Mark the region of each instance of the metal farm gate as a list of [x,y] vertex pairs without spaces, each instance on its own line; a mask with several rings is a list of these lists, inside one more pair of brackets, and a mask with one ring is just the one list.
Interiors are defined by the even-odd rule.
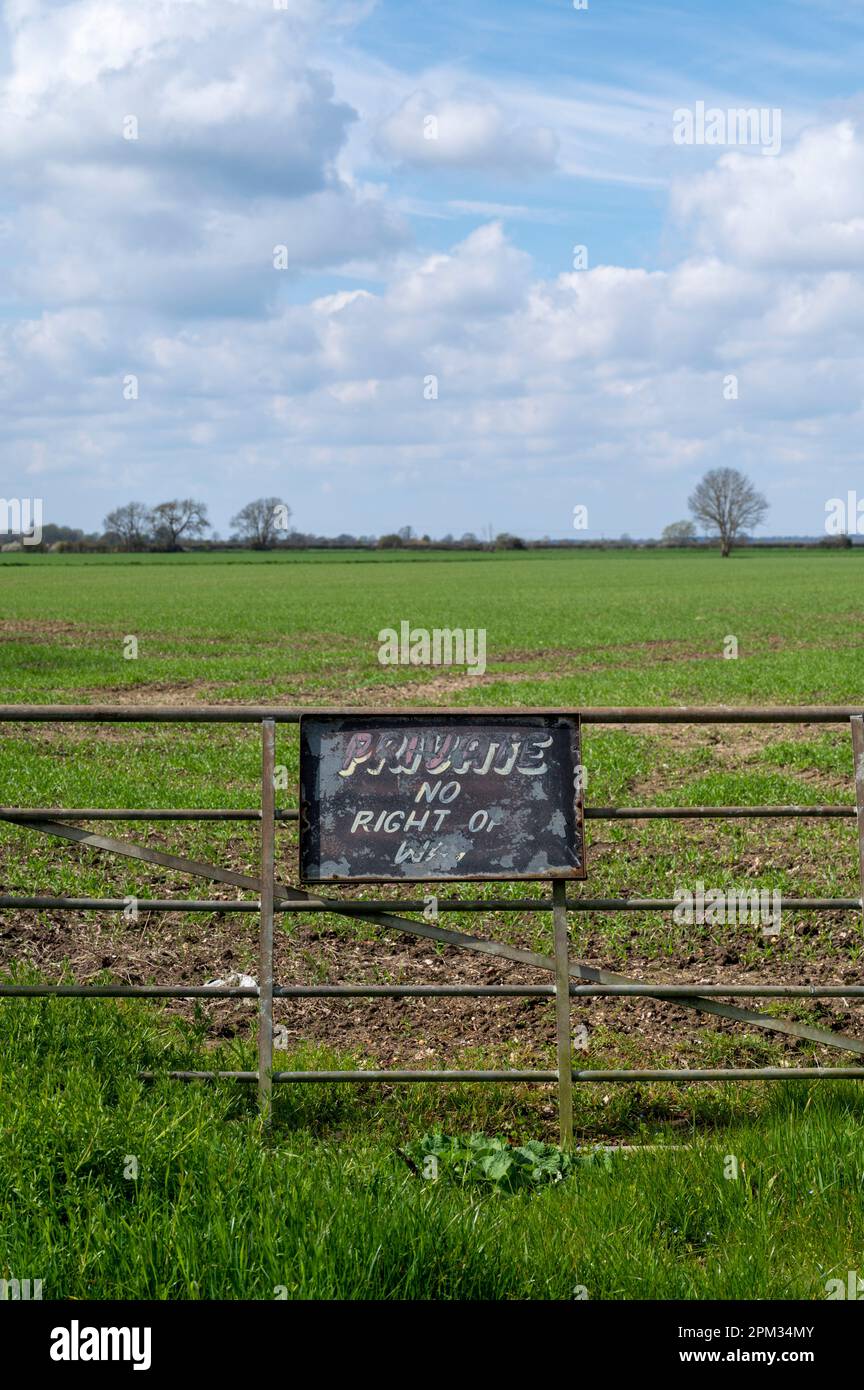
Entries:
[[[722,1002],[720,997],[861,999],[864,986],[657,984],[620,975],[569,958],[568,913],[674,911],[677,899],[568,896],[564,878],[552,879],[552,897],[458,899],[438,897],[438,913],[550,912],[554,929],[554,954],[548,955],[469,935],[402,914],[423,912],[424,899],[355,899],[318,896],[276,881],[276,824],[299,818],[297,808],[275,808],[275,724],[298,724],[302,715],[374,717],[380,711],[204,706],[0,706],[0,723],[228,723],[258,726],[262,753],[260,809],[72,809],[1,807],[0,820],[54,837],[255,893],[250,899],[135,899],[140,911],[202,913],[254,913],[259,919],[258,987],[19,985],[0,983],[0,997],[258,998],[258,1070],[226,1072],[167,1072],[180,1080],[232,1079],[257,1085],[263,1117],[269,1116],[273,1082],[528,1082],[557,1084],[562,1145],[572,1142],[572,1087],[574,1082],[781,1080],[864,1077],[862,1066],[640,1070],[573,1070],[571,1058],[571,999],[589,996],[638,996],[673,1001],[679,1006],[864,1056],[864,1040]],[[553,996],[556,1000],[557,1066],[549,1070],[437,1070],[273,1071],[273,1000],[281,998],[418,998],[450,996],[503,997]],[[273,937],[275,913],[323,913],[349,916],[400,932],[538,968],[552,977],[547,985],[467,986],[458,985],[278,985],[273,978]],[[860,876],[864,893],[864,720],[860,707],[810,707],[599,708],[579,710],[583,725],[690,724],[837,724],[851,727],[855,805],[667,806],[585,806],[585,820],[857,817]],[[260,821],[260,875],[254,877],[82,829],[72,822]],[[0,910],[124,912],[131,900],[1,895]],[[781,898],[781,910],[862,912],[862,897]],[[515,711],[438,709],[406,708],[399,713],[433,719],[470,713],[479,720],[513,715]],[[525,710],[519,715],[549,715],[549,710]]]

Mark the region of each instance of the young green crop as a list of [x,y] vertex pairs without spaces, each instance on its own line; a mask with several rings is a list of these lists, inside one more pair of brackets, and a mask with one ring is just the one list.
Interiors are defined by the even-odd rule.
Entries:
[[[253,1030],[215,1048],[206,1008],[184,1025],[158,1005],[69,1000],[0,1002],[0,1277],[43,1278],[46,1297],[544,1298],[722,1298],[824,1298],[826,1281],[864,1267],[862,1093],[854,1084],[576,1086],[576,1133],[589,1149],[611,1138],[646,1150],[578,1163],[555,1148],[554,1088],[519,1086],[277,1086],[272,1136],[261,1133],[252,1088],[139,1082],[141,1069],[254,1066]],[[694,552],[74,557],[0,556],[0,697],[4,702],[97,701],[534,705],[861,702],[861,552],[739,552],[729,561]],[[128,725],[102,729],[5,725],[0,742],[0,803],[66,806],[255,806],[259,801],[260,745],[246,728]],[[753,732],[585,729],[589,805],[853,802],[848,729]],[[588,822],[591,896],[671,895],[680,883],[749,884],[801,895],[858,895],[855,820],[785,822]],[[187,876],[105,857],[7,824],[0,827],[0,866],[5,891],[155,897],[188,894]],[[622,970],[720,972],[731,942],[724,927],[678,927],[669,914],[572,914],[572,952]],[[799,915],[779,939],[753,934],[732,943],[740,967],[770,978],[858,978],[862,939],[857,914]],[[377,664],[378,631],[406,619],[414,625],[487,628],[487,675]],[[67,948],[55,948],[57,920],[30,914],[27,950],[53,980],[86,950],[121,975],[145,933],[114,919],[79,913]],[[256,823],[100,827],[170,852],[256,872]],[[776,1065],[790,1056],[769,1033],[688,1019],[683,1065]],[[297,960],[327,981],[342,944],[363,946],[377,971],[393,935],[348,919],[319,917]],[[670,1064],[671,1040],[619,1028],[608,1003],[604,1022],[591,1025],[590,1066]],[[212,922],[148,921],[170,961],[203,984]],[[545,914],[478,914],[458,919],[460,929],[549,952],[551,927]],[[523,1045],[514,1004],[512,1037],[486,1047],[477,1032],[428,1065],[508,1067]],[[279,1056],[284,1068],[368,1066],[369,1058],[308,1043]],[[276,760],[287,770],[279,804],[296,804],[297,729],[279,726]],[[255,917],[231,922],[233,966],[255,970]],[[296,874],[296,825],[279,822],[279,874]],[[765,1009],[828,1026],[816,1000],[765,1004]],[[25,951],[15,931],[3,938],[6,967]],[[472,898],[510,893],[511,885],[469,885]],[[413,1174],[402,1153],[419,1169],[436,1157],[438,1182]],[[278,940],[294,943],[297,924],[284,917]],[[549,1000],[538,1002],[532,1028],[551,1017]],[[727,636],[738,638],[738,659],[723,658]],[[812,1065],[816,1050],[803,1044],[797,1058]],[[137,658],[124,656],[127,636],[138,640]],[[668,1019],[675,1007],[646,1005]]]

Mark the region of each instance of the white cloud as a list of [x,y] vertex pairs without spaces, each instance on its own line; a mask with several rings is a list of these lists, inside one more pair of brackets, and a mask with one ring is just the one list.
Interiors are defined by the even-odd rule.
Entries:
[[810,129],[778,159],[764,160],[740,153],[725,154],[711,171],[674,189],[674,205],[679,214],[697,219],[699,247],[725,256],[737,265],[815,271],[864,267],[864,143],[852,123],[846,122]]
[[[356,103],[314,48],[320,25],[351,20],[352,9],[298,0],[285,14],[246,0],[145,0],[133,8],[108,0],[55,5],[19,0],[5,9],[12,32],[11,64],[1,90],[0,152],[9,202],[4,210],[3,247],[18,314],[0,319],[0,391],[8,468],[39,473],[53,519],[67,506],[118,502],[117,487],[155,501],[166,488],[235,496],[237,488],[298,491],[320,509],[323,476],[330,524],[294,505],[298,526],[383,531],[406,519],[407,498],[422,498],[431,530],[477,529],[488,517],[453,523],[454,497],[496,498],[496,524],[567,528],[577,489],[616,504],[688,483],[704,466],[730,460],[782,482],[784,471],[819,479],[852,466],[860,451],[864,370],[864,140],[850,123],[814,126],[773,160],[733,153],[677,184],[672,206],[683,251],[661,269],[593,263],[588,271],[544,275],[493,214],[523,208],[473,189],[474,171],[520,180],[518,196],[531,211],[527,174],[598,160],[604,115],[599,108],[582,129],[556,96],[494,99],[464,77],[389,92],[389,109]],[[388,160],[413,172],[407,195],[436,167],[470,175],[453,205],[478,225],[445,250],[415,250],[398,207],[404,188],[365,182],[345,152],[376,141]],[[645,109],[626,107],[613,134],[623,148]],[[139,140],[122,140],[122,118],[139,116]],[[126,372],[139,375],[138,400],[122,399]],[[723,399],[725,374],[739,376],[738,401]],[[275,245],[287,247],[288,272],[273,269]],[[422,137],[427,114],[438,117],[437,141]],[[424,382],[437,377],[438,399],[425,399]]]
[[12,17],[12,65],[0,88],[0,152],[6,188],[18,198],[8,220],[7,244],[12,248],[10,278],[22,298],[50,303],[127,303],[178,314],[260,313],[283,292],[273,268],[273,246],[286,246],[289,276],[366,260],[371,265],[407,240],[405,222],[371,189],[354,187],[337,173],[336,158],[357,115],[334,91],[331,77],[308,58],[310,29],[322,5],[293,0],[288,11],[265,10],[250,0],[142,0],[132,7],[117,0],[76,0],[72,4],[18,6]]
[[522,174],[538,173],[551,169],[556,161],[558,141],[553,131],[546,127],[513,121],[495,101],[455,95],[440,99],[429,91],[415,91],[396,110],[381,123],[377,136],[378,149],[390,159],[419,167],[447,167]]

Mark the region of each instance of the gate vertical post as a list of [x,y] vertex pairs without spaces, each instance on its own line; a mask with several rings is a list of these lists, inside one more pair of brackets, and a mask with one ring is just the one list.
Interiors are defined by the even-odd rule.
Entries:
[[566,899],[566,879],[553,879],[553,894],[554,949],[556,973],[556,1013],[560,1138],[562,1149],[572,1146],[573,1127],[570,984],[568,930]]
[[258,1092],[261,1115],[266,1125],[270,1121],[272,1092],[273,1022],[273,952],[275,864],[275,720],[265,719],[262,724],[261,840],[260,845],[260,919],[258,985],[259,1001],[258,1052]]
[[850,718],[853,751],[859,856],[859,877],[862,896],[862,911],[864,911],[864,717],[857,715]]

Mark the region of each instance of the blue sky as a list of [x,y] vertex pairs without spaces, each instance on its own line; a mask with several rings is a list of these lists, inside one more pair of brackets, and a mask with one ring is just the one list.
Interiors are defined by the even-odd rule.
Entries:
[[[587,506],[589,535],[650,535],[685,514],[688,492],[709,466],[740,466],[770,498],[770,533],[819,533],[829,498],[864,489],[860,444],[864,411],[864,99],[864,3],[812,0],[677,4],[493,0],[285,0],[32,0],[4,0],[0,48],[0,357],[2,496],[42,497],[45,518],[95,529],[113,505],[200,496],[223,535],[241,504],[262,494],[284,497],[300,530],[381,534],[404,524],[432,534],[509,529],[530,536],[572,536],[573,507]],[[781,112],[782,139],[774,155],[724,132],[723,143],[676,143],[675,112],[704,108]]]

